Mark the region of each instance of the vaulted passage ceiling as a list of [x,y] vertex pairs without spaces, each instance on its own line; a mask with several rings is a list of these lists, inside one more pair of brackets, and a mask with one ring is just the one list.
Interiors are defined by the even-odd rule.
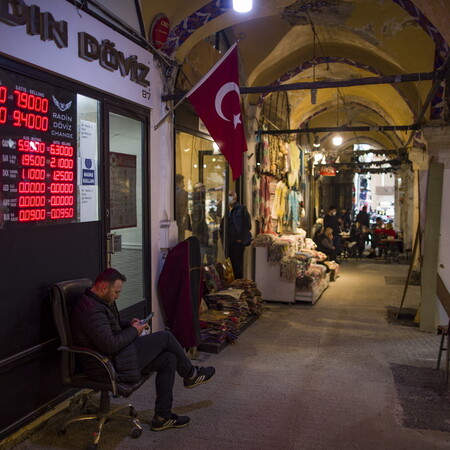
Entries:
[[[386,131],[386,126],[413,125],[423,126],[431,121],[441,122],[446,119],[447,111],[443,81],[424,80],[425,74],[437,74],[444,65],[449,51],[450,33],[450,4],[445,0],[254,0],[251,13],[240,14],[231,10],[231,0],[167,0],[163,1],[141,0],[147,30],[156,14],[163,12],[169,17],[171,29],[168,41],[160,53],[180,64],[190,83],[195,83],[220,57],[219,52],[205,52],[205,40],[222,31],[231,44],[239,39],[241,87],[278,86],[301,82],[336,82],[352,79],[354,85],[319,89],[316,102],[312,101],[311,89],[287,90],[291,128],[366,127],[367,131],[352,131],[345,134],[342,150],[356,143],[369,143],[379,148],[392,149],[410,145],[415,132],[411,130]],[[412,74],[416,81],[381,84],[359,84],[358,80],[368,77],[381,77]],[[248,94],[245,99],[250,105],[261,105],[271,94]],[[329,141],[332,133],[326,131],[318,134],[323,146],[331,145]]]

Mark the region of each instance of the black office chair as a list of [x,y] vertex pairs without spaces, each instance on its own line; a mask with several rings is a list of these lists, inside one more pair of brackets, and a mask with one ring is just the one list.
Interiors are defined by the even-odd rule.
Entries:
[[[131,438],[139,438],[142,433],[142,428],[132,405],[128,403],[119,406],[111,410],[110,403],[110,393],[115,397],[128,397],[148,379],[148,375],[142,376],[138,383],[131,385],[118,382],[115,370],[111,362],[107,357],[92,349],[74,345],[70,328],[69,317],[72,307],[85,290],[93,285],[91,280],[85,278],[56,283],[51,288],[51,300],[54,318],[62,345],[57,349],[62,352],[61,363],[61,383],[74,388],[89,389],[101,392],[99,407],[97,413],[75,417],[65,422],[61,428],[61,433],[65,433],[68,424],[78,421],[95,420],[99,421],[97,431],[93,433],[93,441],[86,446],[88,450],[97,448],[105,422],[115,419],[126,420],[133,423],[134,427],[131,431]],[[110,382],[100,382],[92,380],[79,371],[76,361],[76,354],[89,355],[97,360],[104,367],[110,378]],[[128,409],[128,415],[119,413],[123,409]]]

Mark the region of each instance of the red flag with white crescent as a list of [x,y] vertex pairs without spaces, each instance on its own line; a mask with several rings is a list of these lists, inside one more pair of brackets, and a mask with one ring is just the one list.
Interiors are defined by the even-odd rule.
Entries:
[[247,151],[240,100],[238,61],[237,44],[234,44],[216,64],[186,96],[193,105],[197,113],[228,162],[232,170],[234,181],[242,174],[243,169],[242,154]]

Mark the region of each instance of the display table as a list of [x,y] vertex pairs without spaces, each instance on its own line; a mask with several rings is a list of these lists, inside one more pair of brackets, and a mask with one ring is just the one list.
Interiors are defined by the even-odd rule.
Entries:
[[280,278],[280,265],[271,263],[268,262],[268,247],[255,247],[255,278],[258,288],[261,292],[263,300],[270,301],[274,301],[291,303],[295,303],[295,281],[291,282]]
[[268,262],[268,247],[255,247],[255,280],[262,295],[263,300],[290,303],[294,303],[297,301],[304,301],[314,304],[329,285],[330,278],[328,273],[320,282],[315,284],[313,288],[308,290],[298,289],[295,281],[288,281],[280,277],[280,265]]

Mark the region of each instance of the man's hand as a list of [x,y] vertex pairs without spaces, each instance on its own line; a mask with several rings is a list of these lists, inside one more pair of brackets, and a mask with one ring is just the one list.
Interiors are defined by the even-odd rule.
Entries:
[[137,329],[138,333],[140,336],[144,329],[145,329],[149,326],[148,325],[147,323],[141,325],[139,319],[133,319],[131,323],[131,326],[135,327]]

